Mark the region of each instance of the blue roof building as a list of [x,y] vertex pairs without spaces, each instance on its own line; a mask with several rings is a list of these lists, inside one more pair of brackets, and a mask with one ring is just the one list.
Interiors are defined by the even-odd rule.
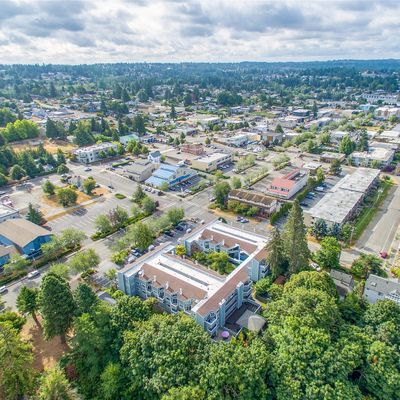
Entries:
[[161,163],[159,168],[153,172],[152,176],[144,182],[149,185],[160,188],[166,183],[168,184],[168,187],[172,187],[179,183],[184,181],[197,174],[189,168],[182,166],[176,165],[172,165]]

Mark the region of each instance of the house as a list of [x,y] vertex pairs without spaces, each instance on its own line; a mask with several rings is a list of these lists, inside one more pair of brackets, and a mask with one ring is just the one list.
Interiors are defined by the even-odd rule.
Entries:
[[365,285],[363,295],[364,299],[370,303],[374,304],[379,300],[391,300],[395,302],[400,305],[400,281],[397,279],[390,279],[381,277],[376,275],[370,274],[367,279]]
[[[222,330],[228,329],[236,336],[243,327],[235,322],[247,311],[246,315],[253,315],[260,307],[252,300],[251,293],[252,283],[264,277],[269,271],[265,248],[267,238],[229,226],[218,221],[214,221],[207,225],[200,227],[183,238],[183,244],[186,248],[187,256],[179,257],[175,255],[175,245],[168,243],[146,255],[118,272],[118,288],[130,296],[137,295],[144,299],[151,297],[156,298],[161,308],[170,313],[183,312],[193,317],[210,335],[215,336]],[[191,254],[202,246],[206,246],[206,242],[215,246],[220,244],[220,251],[226,251],[235,262],[236,268],[228,275],[222,275],[217,272],[191,260]],[[210,246],[207,251],[212,251]]]
[[153,172],[152,176],[145,181],[147,185],[153,186],[159,188],[161,188],[166,185],[170,188],[196,175],[196,173],[189,168],[182,165],[172,165],[164,163],[161,163],[158,169]]
[[30,258],[35,257],[41,254],[41,248],[42,244],[49,242],[53,236],[47,230],[25,219],[18,218],[16,219],[10,219],[0,223],[0,245],[7,246],[14,246],[22,254]]
[[330,275],[330,276],[334,282],[340,297],[343,298],[349,293],[353,291],[355,286],[354,278],[351,275],[338,270],[332,269],[331,268]]
[[278,178],[274,178],[267,190],[268,193],[274,196],[285,199],[290,199],[292,197],[306,186],[308,178],[308,174],[305,170],[299,169],[295,169],[290,172],[282,177]]
[[153,151],[148,154],[148,158],[152,163],[159,164],[161,161],[162,156],[160,152],[161,151],[155,150],[157,151]]
[[19,211],[14,209],[11,207],[0,203],[0,223],[5,221],[9,219],[13,219],[18,218],[20,217],[19,212]]
[[125,167],[125,172],[128,177],[133,180],[137,182],[142,182],[149,178],[152,174],[157,168],[157,165],[148,160],[139,160]]
[[248,191],[241,189],[235,189],[231,190],[228,196],[228,200],[235,201],[247,205],[251,207],[255,207],[259,210],[258,214],[266,217],[279,210],[279,203],[276,198],[265,195],[261,193],[257,193],[252,191]]
[[331,163],[335,160],[342,162],[344,161],[346,157],[345,154],[330,152],[325,152],[321,154],[319,158],[321,162],[328,163],[330,164]]
[[207,172],[211,172],[217,169],[221,165],[232,162],[233,159],[231,154],[217,152],[212,154],[192,160],[192,168]]
[[93,145],[85,147],[80,148],[74,151],[77,161],[86,164],[98,161],[107,157],[114,156],[118,148],[117,144],[108,142],[104,142],[102,143]]

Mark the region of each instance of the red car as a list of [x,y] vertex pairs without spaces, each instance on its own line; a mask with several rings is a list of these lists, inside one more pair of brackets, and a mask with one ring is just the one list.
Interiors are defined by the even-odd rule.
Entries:
[[381,258],[386,259],[388,255],[388,253],[384,251],[379,253]]

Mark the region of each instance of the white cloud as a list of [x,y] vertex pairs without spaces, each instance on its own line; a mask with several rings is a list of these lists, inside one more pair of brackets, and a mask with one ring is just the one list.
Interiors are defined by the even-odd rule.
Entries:
[[270,0],[190,0],[71,0],[62,2],[57,0],[0,0],[0,63],[72,63],[156,61],[237,61],[318,60],[344,58],[400,58],[400,25],[398,21],[400,2],[391,0],[358,0],[353,1],[341,0],[299,2],[295,0],[276,1]]

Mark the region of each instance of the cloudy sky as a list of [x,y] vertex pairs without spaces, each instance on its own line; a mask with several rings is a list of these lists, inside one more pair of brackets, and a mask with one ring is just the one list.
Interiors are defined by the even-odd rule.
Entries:
[[151,62],[208,61],[288,61],[341,59],[346,58],[359,59],[400,58],[400,0],[198,0],[0,0],[0,63],[77,63],[145,61]]

